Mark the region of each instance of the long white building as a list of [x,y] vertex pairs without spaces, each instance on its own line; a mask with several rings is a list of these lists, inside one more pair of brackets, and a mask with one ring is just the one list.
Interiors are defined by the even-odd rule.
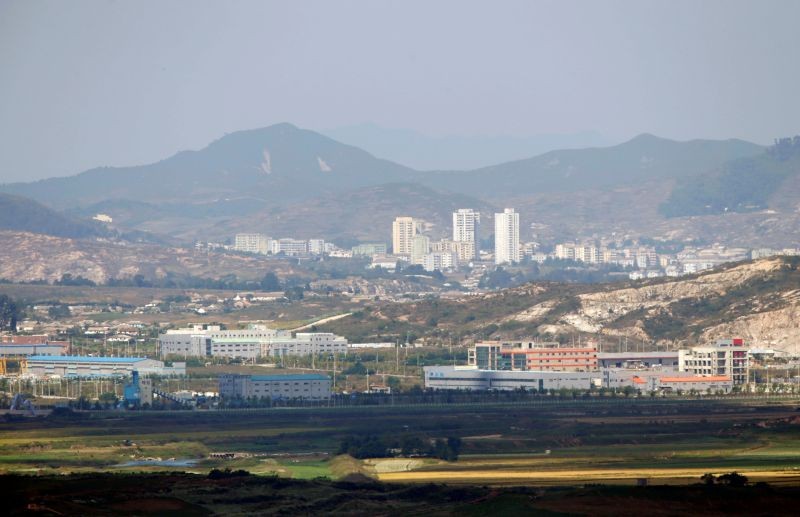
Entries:
[[26,373],[39,377],[103,377],[126,376],[135,370],[142,374],[171,375],[185,375],[185,363],[174,363],[174,367],[165,367],[162,361],[145,358],[121,357],[56,356],[31,356],[26,359]]
[[223,330],[218,327],[212,327],[207,329],[195,328],[169,330],[159,336],[159,346],[160,356],[203,357],[220,357],[254,359],[263,356],[281,357],[286,356],[334,353],[338,354],[347,352],[347,339],[330,333],[312,332],[299,332],[292,336],[291,332],[267,328],[262,325],[250,325],[247,329],[235,330]]
[[331,397],[331,379],[325,375],[317,374],[293,374],[291,375],[257,375],[253,376],[239,375],[223,375],[219,377],[219,394],[223,399],[248,398],[269,398],[274,400],[289,399],[324,400]]
[[424,366],[425,387],[438,390],[484,391],[488,390],[503,391],[523,389],[540,392],[548,390],[570,389],[585,390],[602,387],[620,389],[630,387],[640,392],[689,392],[693,390],[697,392],[718,391],[729,393],[734,385],[729,376],[704,376],[687,373],[647,370],[605,369],[601,371],[586,372],[564,371],[537,371],[483,370],[473,366]]
[[521,258],[519,236],[519,214],[512,208],[505,208],[503,213],[495,213],[495,264],[506,264],[519,262]]

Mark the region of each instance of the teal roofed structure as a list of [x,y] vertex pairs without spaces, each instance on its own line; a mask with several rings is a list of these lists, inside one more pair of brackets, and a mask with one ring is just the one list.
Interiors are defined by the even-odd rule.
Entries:
[[29,356],[28,361],[47,361],[55,363],[62,362],[73,362],[96,363],[104,364],[111,363],[134,363],[146,360],[149,358],[137,357],[102,357],[80,356],[61,356],[41,355]]

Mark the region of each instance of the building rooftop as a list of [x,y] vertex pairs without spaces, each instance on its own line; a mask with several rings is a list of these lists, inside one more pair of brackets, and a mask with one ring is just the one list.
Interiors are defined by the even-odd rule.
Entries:
[[28,361],[44,361],[64,363],[82,362],[85,363],[135,363],[148,359],[143,357],[100,357],[78,356],[61,356],[39,355],[29,356]]
[[660,351],[656,352],[598,352],[598,359],[613,359],[620,358],[618,359],[631,358],[654,358],[663,357],[678,358],[679,352],[677,351]]
[[667,382],[671,383],[680,382],[720,382],[731,381],[731,378],[726,376],[687,376],[685,377],[661,377],[660,380],[662,382]]
[[249,377],[253,381],[281,381],[288,380],[286,381],[325,380],[331,380],[328,376],[320,374],[287,374],[285,375],[256,375]]

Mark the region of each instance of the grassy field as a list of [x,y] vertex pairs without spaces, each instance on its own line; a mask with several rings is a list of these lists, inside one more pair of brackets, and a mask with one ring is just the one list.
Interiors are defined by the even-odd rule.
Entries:
[[[321,477],[339,479],[356,473],[389,482],[436,482],[501,485],[539,485],[589,483],[635,483],[640,477],[661,483],[692,483],[705,473],[744,472],[754,480],[787,483],[800,482],[800,417],[795,400],[780,405],[711,401],[680,401],[656,404],[645,400],[620,404],[602,403],[538,406],[507,406],[503,405],[325,408],[194,412],[80,413],[64,417],[36,418],[8,417],[0,427],[0,473],[70,473],[180,470],[203,474],[214,468],[244,469],[255,474],[310,479]],[[453,463],[427,458],[407,458],[358,460],[338,454],[341,441],[347,437],[369,435],[399,441],[408,436],[428,441],[456,436],[462,440],[461,457]],[[149,459],[188,461],[187,465],[119,465]],[[236,458],[211,458],[212,453],[237,453]]]

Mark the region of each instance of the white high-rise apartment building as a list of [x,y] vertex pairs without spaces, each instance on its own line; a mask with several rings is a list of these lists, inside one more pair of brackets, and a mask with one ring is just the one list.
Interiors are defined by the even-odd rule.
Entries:
[[414,238],[418,234],[420,223],[412,217],[403,216],[395,218],[392,229],[393,231],[393,254],[398,255],[412,255]]
[[495,213],[495,264],[502,264],[520,262],[519,223],[519,214],[512,208],[505,208],[503,213]]
[[[453,241],[458,242],[469,242],[473,243],[471,251],[472,256],[469,257],[463,256],[458,257],[464,260],[470,260],[478,256],[477,234],[480,221],[480,213],[470,209],[459,209],[453,213]],[[470,247],[464,247],[467,251]]]
[[234,248],[237,251],[265,254],[269,252],[270,244],[270,238],[262,234],[256,233],[240,233],[235,235]]

